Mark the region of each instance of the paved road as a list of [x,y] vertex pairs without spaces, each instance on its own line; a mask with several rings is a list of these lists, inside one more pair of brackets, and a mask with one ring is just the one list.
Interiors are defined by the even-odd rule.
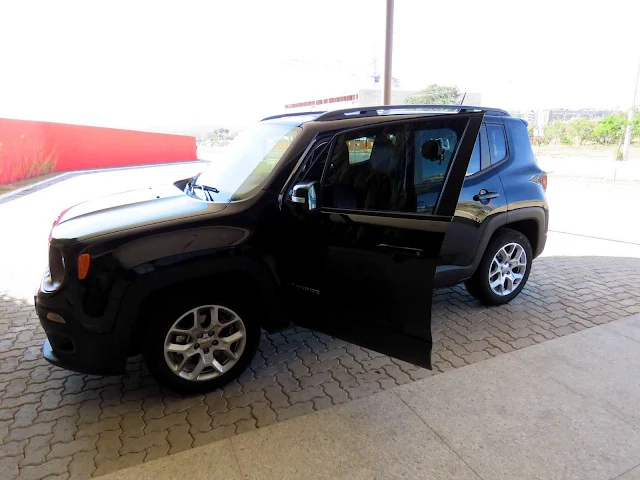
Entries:
[[[50,222],[67,204],[112,190],[147,185],[192,173],[193,165],[120,172],[109,172],[77,177],[0,206],[0,218],[15,226],[0,235],[0,437],[0,468],[6,478],[81,478],[98,475],[365,396],[406,383],[640,312],[640,247],[623,221],[629,210],[610,209],[606,232],[575,221],[583,202],[596,209],[594,197],[623,205],[640,190],[625,192],[601,183],[584,183],[552,178],[548,195],[553,204],[552,228],[568,233],[551,233],[546,253],[535,261],[530,281],[520,297],[505,307],[483,308],[460,287],[437,291],[433,307],[434,357],[435,370],[431,372],[326,336],[300,329],[263,337],[259,354],[246,374],[223,390],[193,397],[178,397],[159,389],[138,358],[130,361],[126,376],[105,378],[76,374],[48,365],[39,355],[44,335],[33,312],[30,298],[46,258],[46,239]],[[580,197],[587,187],[596,195],[587,200]],[[601,240],[593,237],[603,237],[620,241]]]

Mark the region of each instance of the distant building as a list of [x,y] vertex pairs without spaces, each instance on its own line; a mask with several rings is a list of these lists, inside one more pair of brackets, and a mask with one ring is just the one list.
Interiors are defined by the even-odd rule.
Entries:
[[[320,98],[287,104],[284,107],[286,112],[294,113],[295,112],[320,110],[319,111],[359,107],[374,106],[383,104],[383,92],[381,88],[359,88],[336,95],[327,96]],[[407,98],[417,93],[417,90],[410,90],[392,89],[391,94],[391,104],[398,105],[404,104]],[[465,105],[481,105],[481,94],[477,93],[468,93],[460,96],[459,100]]]
[[[319,110],[319,111],[340,109],[365,106],[379,105],[383,104],[383,95],[381,89],[369,88],[361,88],[338,95],[331,95],[309,100],[287,104],[284,107],[286,112],[309,111]],[[391,95],[391,104],[404,104],[406,98],[416,93],[414,90],[392,90]]]

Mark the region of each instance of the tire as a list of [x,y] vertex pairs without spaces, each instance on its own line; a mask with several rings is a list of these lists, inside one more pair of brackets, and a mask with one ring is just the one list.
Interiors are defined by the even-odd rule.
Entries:
[[[254,309],[229,294],[182,294],[178,292],[175,297],[159,307],[146,324],[145,341],[143,348],[143,355],[147,367],[160,385],[180,394],[193,394],[207,392],[221,387],[238,377],[249,365],[257,350],[260,337],[260,329]],[[175,348],[185,349],[186,354],[176,353]],[[216,313],[220,321],[216,324],[212,320]],[[172,351],[165,350],[165,344],[171,344]],[[224,341],[233,338],[240,338],[228,343]],[[198,324],[194,323],[197,318],[201,319]],[[233,359],[233,355],[237,355],[237,359]]]
[[[516,230],[501,228],[496,232],[486,248],[482,259],[473,276],[465,282],[465,286],[471,295],[486,305],[501,305],[507,303],[517,296],[524,287],[530,274],[533,255],[530,243],[526,236]],[[517,257],[515,261],[510,257],[506,258],[510,254]],[[500,279],[504,280],[500,286]],[[522,255],[526,255],[526,260]]]

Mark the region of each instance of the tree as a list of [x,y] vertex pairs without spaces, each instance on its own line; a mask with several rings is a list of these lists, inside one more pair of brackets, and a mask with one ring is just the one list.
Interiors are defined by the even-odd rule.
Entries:
[[597,123],[593,131],[593,135],[596,137],[597,141],[605,145],[616,144],[621,144],[626,123],[625,113],[620,113],[618,114],[612,114],[605,117]]
[[411,96],[407,97],[405,100],[405,104],[437,104],[444,105],[457,104],[460,93],[456,86],[448,86],[433,84]]
[[581,118],[573,121],[568,125],[568,134],[572,137],[577,139],[579,144],[583,144],[594,140],[594,130],[596,126],[596,122],[592,120],[585,118]]
[[557,121],[552,122],[544,126],[544,138],[550,142],[568,144],[566,143],[571,143],[568,133],[568,124]]

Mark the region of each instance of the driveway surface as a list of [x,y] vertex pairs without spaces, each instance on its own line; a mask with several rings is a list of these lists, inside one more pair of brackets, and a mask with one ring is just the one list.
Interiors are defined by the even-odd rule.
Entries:
[[[138,358],[130,360],[127,376],[99,377],[72,373],[52,366],[42,359],[40,351],[44,336],[32,307],[32,295],[46,261],[46,240],[51,222],[61,210],[78,201],[113,191],[141,187],[195,174],[202,166],[191,164],[79,175],[0,205],[0,216],[7,227],[0,237],[0,463],[3,478],[88,478],[144,462],[355,399],[602,324],[640,312],[640,246],[624,235],[629,228],[626,210],[610,209],[608,223],[613,226],[606,232],[584,231],[572,227],[571,212],[581,208],[578,194],[586,186],[569,179],[550,179],[549,196],[552,206],[552,229],[566,226],[565,233],[550,233],[547,250],[534,264],[529,283],[520,296],[505,307],[483,308],[460,287],[435,292],[433,309],[434,371],[428,371],[317,333],[299,329],[263,337],[259,354],[243,377],[222,390],[199,396],[179,397],[159,389]],[[607,202],[615,202],[616,189],[607,189]],[[597,195],[599,182],[591,186]],[[640,199],[640,185],[635,194]]]
[[637,381],[640,370],[640,314],[630,317],[389,390],[335,408],[304,416],[108,475],[104,480],[179,479],[202,480],[360,479],[489,480],[640,480],[640,387]]

